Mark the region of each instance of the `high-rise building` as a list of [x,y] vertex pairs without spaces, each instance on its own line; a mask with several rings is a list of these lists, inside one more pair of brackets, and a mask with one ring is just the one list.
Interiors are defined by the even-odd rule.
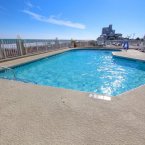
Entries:
[[111,23],[109,26],[110,27],[106,27],[102,28],[102,33],[98,39],[99,40],[105,40],[103,41],[108,40],[118,40],[122,39],[122,34],[120,33],[115,33],[115,30],[113,30],[112,25]]
[[110,27],[103,27],[102,30],[102,35],[101,33],[100,37],[97,38],[97,43],[100,45],[105,44],[105,41],[108,40],[122,40],[123,38],[121,33],[115,33],[115,30],[113,30],[112,25],[111,23],[109,26]]
[[115,34],[115,30],[112,29],[112,25],[109,25],[109,27],[106,27],[102,28],[102,35],[107,35],[105,36],[114,35]]

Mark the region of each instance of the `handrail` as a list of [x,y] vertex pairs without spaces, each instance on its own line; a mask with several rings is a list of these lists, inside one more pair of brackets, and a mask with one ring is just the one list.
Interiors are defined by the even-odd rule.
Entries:
[[37,84],[37,82],[33,80],[34,81],[32,81],[28,79],[23,79],[17,78],[18,81],[21,81],[25,83],[30,83]]
[[4,69],[9,70],[13,73],[14,79],[16,79],[16,75],[15,71],[11,68],[3,66],[0,66],[0,68]]
[[0,66],[0,68],[12,71],[15,81],[16,80],[28,83],[28,82],[32,82],[32,83],[37,84],[37,82],[33,81],[33,82],[29,80],[27,79],[21,79],[17,77],[16,78],[16,74],[14,70],[14,69],[8,67],[2,66]]

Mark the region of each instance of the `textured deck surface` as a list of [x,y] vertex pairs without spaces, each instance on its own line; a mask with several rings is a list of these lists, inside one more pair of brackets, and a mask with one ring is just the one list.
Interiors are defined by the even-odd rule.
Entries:
[[[23,83],[21,82],[12,81],[0,79],[0,145],[145,145],[145,85],[131,91],[125,93],[117,97],[113,97],[111,101],[107,101],[91,98],[90,98],[88,93],[50,87],[46,87]],[[22,63],[50,55],[50,54],[45,54],[37,56],[26,58],[21,59],[3,63],[3,64],[8,66],[17,65],[20,63]],[[55,51],[50,53],[56,53]]]
[[137,50],[131,50],[133,49],[127,51],[123,50],[125,51],[116,52],[113,52],[114,57],[115,56],[127,58],[135,59],[145,61],[145,53],[143,52],[141,52]]

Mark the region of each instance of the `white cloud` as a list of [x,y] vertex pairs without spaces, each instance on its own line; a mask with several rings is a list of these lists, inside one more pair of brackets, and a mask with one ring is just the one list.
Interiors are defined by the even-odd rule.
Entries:
[[65,26],[75,28],[81,29],[85,29],[87,27],[83,24],[82,24],[74,22],[64,20],[58,19],[53,16],[51,16],[47,18],[46,17],[30,11],[28,10],[25,10],[21,11],[29,15],[33,18],[39,21],[53,24]]
[[41,6],[36,6],[37,9],[42,10],[40,7]]
[[43,20],[44,18],[44,17],[38,14],[32,12],[28,10],[25,10],[21,11],[31,16],[35,19],[41,21],[45,21]]
[[28,7],[33,8],[35,6],[29,1],[25,2],[25,3]]
[[35,5],[30,2],[31,1],[26,1],[25,3],[28,8],[36,8],[40,10],[41,10],[40,6]]

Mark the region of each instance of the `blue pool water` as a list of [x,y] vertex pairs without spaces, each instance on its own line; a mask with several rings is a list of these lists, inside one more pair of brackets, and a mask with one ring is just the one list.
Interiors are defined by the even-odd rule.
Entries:
[[[46,58],[14,68],[17,78],[21,80],[26,80],[31,82],[35,82],[40,85],[52,86],[56,87],[65,88],[82,91],[89,92],[93,92],[97,93],[111,96],[115,96],[119,94],[137,87],[141,85],[145,84],[145,63],[129,60],[124,59],[116,58],[112,56],[112,51],[106,50],[73,50],[57,55]],[[9,72],[3,73],[0,73],[0,77],[8,78],[9,79],[13,79],[13,74]]]

